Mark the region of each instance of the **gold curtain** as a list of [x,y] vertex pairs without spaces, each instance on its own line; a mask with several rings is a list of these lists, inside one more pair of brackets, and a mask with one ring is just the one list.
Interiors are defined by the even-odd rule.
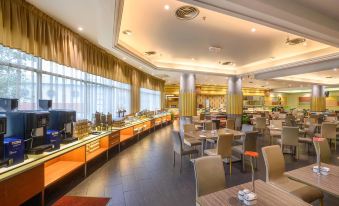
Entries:
[[42,58],[47,60],[56,62],[60,64],[78,69],[96,75],[117,81],[132,84],[132,73],[136,71],[139,76],[138,78],[142,80],[140,85],[145,88],[156,90],[161,90],[164,85],[164,81],[142,72],[115,57],[64,26],[30,4],[23,0],[0,0],[0,44],[11,48],[18,49],[25,52]]

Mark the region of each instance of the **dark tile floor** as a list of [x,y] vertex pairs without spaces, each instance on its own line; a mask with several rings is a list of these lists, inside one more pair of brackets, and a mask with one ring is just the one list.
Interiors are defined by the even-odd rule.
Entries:
[[[173,169],[172,162],[172,145],[170,136],[173,130],[178,128],[178,123],[174,121],[174,124],[164,127],[145,137],[141,140],[116,155],[70,191],[68,195],[88,196],[111,197],[109,205],[114,206],[165,206],[169,205],[184,206],[191,206],[195,205],[195,183],[193,165],[188,159],[184,159],[183,164],[183,171],[181,175],[179,173],[179,167]],[[226,177],[226,185],[229,187],[250,181],[250,173],[248,168],[246,172],[241,172],[241,162],[233,164],[232,176],[229,175],[228,165],[225,165]],[[315,155],[309,156],[304,151],[300,156],[300,160],[296,161],[289,155],[285,155],[286,165],[286,169],[289,170],[310,164],[315,162]],[[262,156],[258,162],[258,169],[255,176],[265,181],[265,168]],[[339,200],[326,194],[325,203],[326,206],[335,205],[339,205]],[[259,146],[263,145],[265,141],[261,138],[259,141]],[[338,165],[338,161],[332,162]],[[318,203],[313,204],[318,206]]]

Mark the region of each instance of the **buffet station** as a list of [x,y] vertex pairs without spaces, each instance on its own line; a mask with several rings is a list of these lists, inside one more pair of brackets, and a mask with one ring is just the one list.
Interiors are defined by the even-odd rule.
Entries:
[[74,171],[82,170],[85,178],[87,175],[87,164],[98,157],[106,155],[106,160],[109,160],[109,153],[112,148],[116,148],[120,151],[120,145],[130,140],[138,140],[141,136],[151,132],[158,128],[168,124],[172,121],[171,114],[165,111],[144,111],[131,115],[114,119],[110,113],[104,114],[96,112],[93,116],[92,121],[84,120],[76,120],[76,111],[62,110],[51,110],[51,103],[46,103],[47,107],[41,106],[47,102],[43,101],[39,102],[40,110],[32,111],[21,111],[17,110],[17,99],[0,99],[0,193],[0,199],[1,205],[19,205],[24,203],[37,195],[41,195],[41,204],[44,205],[44,190],[50,186],[68,176],[72,175]]

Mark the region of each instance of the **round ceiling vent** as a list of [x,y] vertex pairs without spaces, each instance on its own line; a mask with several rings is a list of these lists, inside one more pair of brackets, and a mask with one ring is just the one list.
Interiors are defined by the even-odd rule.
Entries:
[[189,20],[193,19],[198,16],[199,12],[200,11],[196,8],[191,6],[183,6],[179,8],[178,8],[175,13],[177,18],[183,20]]

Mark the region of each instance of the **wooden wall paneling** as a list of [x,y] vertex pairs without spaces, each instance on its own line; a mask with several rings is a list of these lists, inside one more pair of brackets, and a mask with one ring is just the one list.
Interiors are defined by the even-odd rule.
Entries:
[[31,198],[40,193],[44,191],[44,166],[41,164],[34,168],[17,175],[9,179],[5,180],[0,183],[0,204],[6,206],[16,205],[20,205]]

